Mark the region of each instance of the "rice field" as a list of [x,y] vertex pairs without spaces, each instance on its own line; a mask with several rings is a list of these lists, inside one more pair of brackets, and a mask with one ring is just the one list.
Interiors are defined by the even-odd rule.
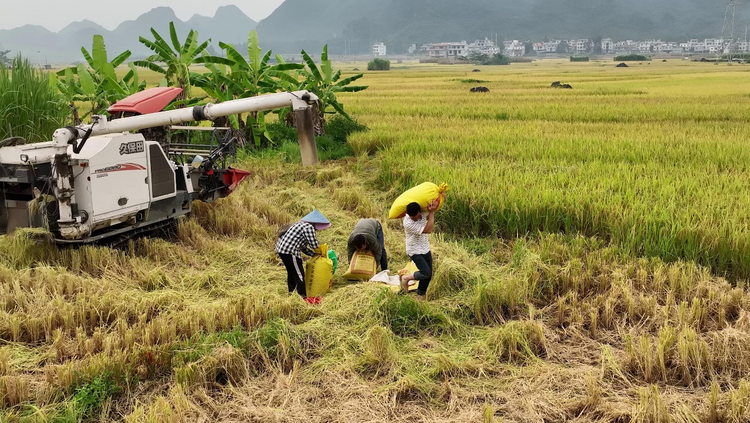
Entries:
[[[212,205],[198,204],[171,239],[138,239],[122,251],[96,247],[57,249],[38,241],[40,234],[28,230],[0,238],[0,421],[248,422],[740,422],[750,420],[750,296],[746,291],[744,197],[740,188],[747,177],[744,157],[747,68],[672,61],[615,68],[612,62],[543,61],[495,68],[396,64],[390,72],[366,74],[367,91],[342,98],[349,112],[372,129],[350,140],[358,156],[305,169],[282,156],[244,157],[240,166],[254,173],[233,195]],[[401,222],[385,220],[390,203],[402,189],[425,180],[449,183],[452,187],[431,239],[436,273],[424,303],[377,284],[346,282],[336,275],[332,291],[316,306],[286,293],[285,270],[273,251],[275,229],[318,207],[334,224],[318,237],[343,256],[350,230],[360,216],[381,218],[392,268],[407,264]],[[548,88],[556,79],[574,86],[571,91]],[[468,93],[475,84],[489,87],[491,93]]]
[[[750,75],[746,67],[694,63],[673,59],[667,62],[631,63],[630,68],[615,68],[613,62],[570,63],[566,62],[520,63],[498,68],[480,67],[481,72],[470,72],[474,67],[421,66],[401,72],[368,74],[365,82],[374,87],[363,95],[346,98],[347,107],[374,130],[353,140],[367,151],[387,146],[380,172],[381,185],[398,191],[425,180],[445,181],[455,188],[443,218],[449,230],[460,235],[514,237],[541,232],[579,234],[606,239],[631,255],[695,261],[730,279],[750,277],[750,234],[747,214],[750,204],[747,195],[750,127],[744,123],[750,109]],[[573,85],[573,90],[549,88],[557,80]],[[470,86],[487,86],[491,93],[469,93]]]

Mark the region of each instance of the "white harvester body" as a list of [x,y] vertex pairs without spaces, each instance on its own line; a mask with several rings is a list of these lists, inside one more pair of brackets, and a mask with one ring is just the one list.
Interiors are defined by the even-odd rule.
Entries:
[[160,142],[145,139],[142,134],[129,131],[202,120],[242,113],[276,109],[291,106],[303,122],[299,134],[304,164],[314,164],[317,159],[311,125],[303,123],[310,118],[310,105],[317,101],[317,97],[304,91],[229,101],[223,103],[129,117],[108,121],[104,117],[96,116],[92,125],[61,128],[56,131],[52,141],[25,145],[7,145],[0,148],[0,233],[9,233],[20,227],[46,227],[60,243],[79,243],[92,242],[118,235],[123,237],[161,227],[190,212],[193,200],[213,201],[229,194],[248,173],[223,165],[229,143],[221,144],[205,157],[197,154],[177,160],[169,156]]

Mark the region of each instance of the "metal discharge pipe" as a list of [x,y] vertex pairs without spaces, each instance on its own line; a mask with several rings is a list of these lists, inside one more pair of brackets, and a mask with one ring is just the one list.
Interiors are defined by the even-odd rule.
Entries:
[[[241,99],[232,100],[221,103],[174,110],[124,118],[108,121],[103,118],[93,124],[76,127],[75,132],[71,133],[70,128],[61,128],[55,133],[56,143],[61,146],[82,138],[90,128],[92,136],[120,133],[154,127],[172,125],[188,122],[210,120],[220,117],[244,113],[273,110],[287,107],[291,107],[298,118],[298,135],[302,157],[303,165],[308,166],[316,164],[318,160],[311,114],[311,104],[318,103],[318,96],[303,89],[302,91],[279,93]],[[300,115],[305,117],[299,120]]]

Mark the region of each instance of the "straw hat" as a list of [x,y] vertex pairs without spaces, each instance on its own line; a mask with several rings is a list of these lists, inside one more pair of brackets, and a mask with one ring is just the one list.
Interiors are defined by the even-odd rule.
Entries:
[[323,230],[331,227],[331,222],[324,216],[322,214],[319,210],[315,209],[310,213],[299,220],[312,224],[316,230]]

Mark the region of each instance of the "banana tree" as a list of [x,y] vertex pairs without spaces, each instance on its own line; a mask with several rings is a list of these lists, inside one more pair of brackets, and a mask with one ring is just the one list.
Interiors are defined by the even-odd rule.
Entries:
[[[302,55],[307,67],[300,72],[304,79],[301,83],[299,88],[312,92],[319,97],[318,105],[319,109],[315,117],[314,127],[317,135],[323,135],[325,123],[324,113],[338,113],[351,120],[350,116],[346,113],[343,106],[337,99],[336,94],[344,92],[358,92],[367,89],[367,86],[348,85],[364,76],[361,73],[343,79],[341,70],[334,71],[328,55],[328,46],[324,45],[321,57],[320,68],[306,51],[302,50]],[[329,111],[329,107],[334,111]]]
[[[210,71],[201,75],[194,76],[193,80],[196,87],[200,88],[214,101],[219,103],[235,99],[244,91],[241,85],[234,81],[229,77],[230,73],[229,66],[217,63],[206,63],[205,67]],[[220,127],[225,126],[230,126],[241,143],[245,143],[245,138],[242,132],[242,126],[238,115],[231,115],[226,117],[220,117],[214,120],[214,126]]]
[[[115,69],[131,56],[131,52],[126,50],[111,61],[109,60],[103,37],[99,35],[94,35],[91,53],[84,47],[80,48],[87,64],[80,63],[76,66],[67,68],[50,75],[50,84],[58,89],[63,95],[70,106],[73,122],[78,124],[91,114],[101,114],[105,112],[109,105],[135,92],[145,89],[145,82],[138,81],[134,83],[134,71],[132,66],[130,71],[122,80],[118,80]],[[88,111],[81,117],[75,102],[88,102],[90,106]]]
[[168,85],[182,88],[183,92],[178,99],[183,100],[190,97],[190,88],[195,74],[191,73],[190,68],[191,64],[198,63],[196,59],[206,60],[211,63],[229,63],[226,59],[203,55],[210,43],[210,39],[198,45],[198,31],[190,30],[184,42],[180,44],[173,21],[169,25],[171,45],[155,30],[151,28],[154,41],[139,36],[139,41],[155,53],[144,60],[134,62],[135,66],[143,67],[164,75],[164,79]]
[[144,80],[140,80],[137,68],[133,63],[128,63],[129,70],[121,80],[111,79],[110,82],[111,93],[110,98],[115,97],[119,99],[123,98],[144,90],[148,83]]
[[[232,45],[221,42],[219,46],[225,51],[227,58],[230,62],[227,79],[235,83],[230,86],[235,98],[245,98],[268,93],[272,93],[285,90],[284,80],[294,79],[288,72],[302,70],[305,66],[301,64],[292,64],[281,62],[274,64],[270,64],[272,51],[267,51],[264,55],[259,43],[258,36],[256,30],[250,30],[248,38],[248,54],[247,59]],[[255,112],[248,115],[246,122],[246,127],[251,128],[252,134],[256,148],[261,145],[263,138],[271,141],[271,137],[266,127],[265,120],[265,112]],[[204,59],[198,59],[198,63],[206,63]],[[216,58],[211,59],[216,62]]]

